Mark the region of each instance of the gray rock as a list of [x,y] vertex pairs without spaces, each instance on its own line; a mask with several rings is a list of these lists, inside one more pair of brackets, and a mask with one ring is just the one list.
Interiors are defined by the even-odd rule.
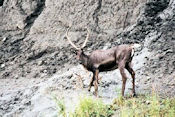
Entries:
[[[78,1],[72,0],[39,0],[35,1],[31,0],[15,0],[11,1],[5,0],[0,0],[0,62],[1,66],[0,73],[0,93],[0,114],[9,116],[17,114],[23,116],[27,116],[27,114],[34,113],[33,116],[42,116],[43,111],[48,117],[51,112],[54,116],[56,111],[54,103],[49,93],[54,92],[66,98],[67,104],[68,105],[73,101],[78,100],[75,97],[82,93],[89,94],[86,89],[79,89],[88,86],[91,76],[80,68],[79,66],[72,69],[70,69],[78,63],[73,52],[74,50],[67,41],[65,37],[65,31],[71,25],[70,36],[77,46],[83,43],[86,36],[86,28],[91,29],[90,37],[84,51],[89,53],[96,49],[106,49],[119,44],[138,43],[142,44],[142,46],[135,54],[133,61],[133,67],[136,72],[136,80],[137,92],[151,92],[152,88],[152,84],[156,84],[155,86],[157,90],[161,95],[170,97],[175,95],[175,84],[174,78],[175,76],[175,43],[174,39],[175,35],[175,1],[173,0],[137,0],[122,1],[110,0],[90,0],[92,1],[82,0]],[[116,95],[116,89],[120,91],[121,85],[121,77],[118,70],[107,73],[101,73],[102,80],[98,90],[106,102],[111,101]],[[131,86],[132,87],[130,75],[127,74],[128,77],[126,93],[128,93]],[[80,83],[74,73],[77,73],[84,78]],[[40,93],[36,87],[43,89],[47,92],[47,96],[42,93]],[[57,78],[50,77],[53,75],[58,75],[62,75]],[[35,82],[30,83],[30,79],[35,78]],[[37,107],[43,104],[43,108]]]

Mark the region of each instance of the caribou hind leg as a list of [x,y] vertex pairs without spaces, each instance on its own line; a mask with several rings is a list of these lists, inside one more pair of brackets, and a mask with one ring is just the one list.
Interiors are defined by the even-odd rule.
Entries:
[[135,73],[131,66],[131,65],[130,61],[126,66],[126,68],[131,75],[132,79],[132,95],[133,97],[136,96],[135,89]]

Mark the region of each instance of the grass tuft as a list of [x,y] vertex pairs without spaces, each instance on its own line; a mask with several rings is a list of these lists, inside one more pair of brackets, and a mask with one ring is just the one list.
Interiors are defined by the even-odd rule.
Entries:
[[98,99],[94,99],[91,97],[86,97],[82,99],[80,99],[80,103],[79,104],[76,108],[75,113],[74,112],[73,117],[110,117],[112,115],[113,111],[114,110],[111,110],[109,105],[105,105],[102,101]]
[[67,117],[66,111],[66,107],[64,101],[59,99],[54,96],[54,100],[55,100],[57,106],[58,114],[63,117]]
[[150,95],[152,96],[146,95],[141,95],[136,98],[124,98],[121,96],[115,99],[111,105],[107,105],[103,103],[100,99],[89,97],[80,98],[80,100],[79,104],[75,107],[75,111],[72,113],[70,113],[70,112],[66,114],[65,107],[64,103],[62,101],[58,100],[57,99],[57,104],[59,107],[59,113],[64,117],[175,117],[175,98],[169,99],[171,98],[164,99],[158,98],[160,97],[155,94]]
[[160,99],[157,95],[153,94],[152,96],[138,96],[138,98],[133,98],[125,99],[118,97],[120,98],[115,99],[112,105],[115,105],[116,107],[117,112],[120,117],[174,117],[175,115],[175,99],[168,99],[170,98],[164,99]]

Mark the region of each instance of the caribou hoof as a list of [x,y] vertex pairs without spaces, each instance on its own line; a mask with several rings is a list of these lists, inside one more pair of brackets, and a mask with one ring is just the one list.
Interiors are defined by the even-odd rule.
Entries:
[[95,97],[99,97],[98,96],[97,92],[93,92],[93,94]]

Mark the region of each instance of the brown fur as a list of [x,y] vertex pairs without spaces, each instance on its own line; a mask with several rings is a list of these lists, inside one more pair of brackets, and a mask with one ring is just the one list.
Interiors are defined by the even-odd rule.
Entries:
[[124,96],[124,93],[126,81],[127,79],[124,69],[127,69],[130,74],[131,74],[133,81],[132,80],[133,86],[132,92],[134,96],[135,94],[135,73],[131,66],[131,63],[133,55],[132,55],[134,47],[132,43],[131,45],[122,45],[116,46],[110,49],[104,50],[97,50],[93,51],[90,55],[86,55],[81,48],[81,50],[78,50],[77,55],[81,63],[87,70],[92,72],[93,74],[93,76],[89,85],[89,92],[91,88],[94,84],[95,91],[95,95],[97,95],[98,87],[98,76],[99,72],[101,72],[113,70],[119,68],[122,78],[123,83],[122,86],[122,96]]
[[119,68],[122,78],[123,83],[122,86],[122,96],[124,96],[125,87],[127,78],[125,73],[124,70],[125,69],[129,70],[127,71],[131,74],[133,81],[132,79],[133,86],[132,91],[133,97],[135,94],[135,73],[131,66],[131,62],[134,54],[134,48],[140,47],[140,45],[139,44],[123,45],[116,46],[110,49],[104,50],[97,50],[93,51],[90,55],[87,55],[84,53],[82,48],[84,48],[88,40],[90,31],[88,30],[87,36],[81,48],[79,48],[72,42],[68,36],[68,33],[70,28],[68,28],[66,34],[66,36],[69,42],[77,51],[77,57],[82,65],[89,71],[93,72],[93,76],[89,85],[89,92],[91,88],[94,84],[95,91],[95,95],[97,95],[98,87],[98,76],[99,72],[108,71],[113,70]]

